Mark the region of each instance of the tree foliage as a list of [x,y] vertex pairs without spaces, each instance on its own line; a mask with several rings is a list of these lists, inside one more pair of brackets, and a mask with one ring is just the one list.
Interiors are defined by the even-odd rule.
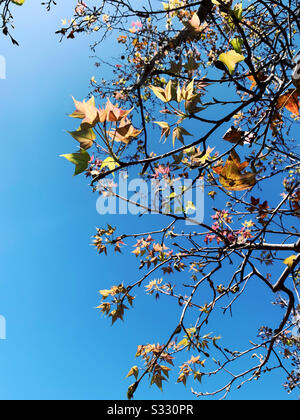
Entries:
[[[206,222],[199,222],[192,228],[184,224],[195,204],[191,203],[178,214],[175,208],[181,197],[173,192],[156,212],[160,214],[160,227],[150,231],[120,232],[118,227],[102,226],[96,232],[94,243],[99,253],[132,251],[139,263],[140,276],[133,281],[125,278],[122,283],[100,291],[101,299],[99,309],[114,322],[122,320],[144,290],[156,298],[167,296],[180,310],[180,315],[163,344],[140,343],[136,355],[141,364],[133,367],[127,375],[135,380],[128,390],[128,398],[132,398],[143,380],[147,378],[161,390],[171,371],[177,372],[177,380],[185,385],[194,381],[192,392],[197,396],[218,396],[224,399],[234,386],[239,387],[276,369],[281,369],[286,377],[285,387],[289,393],[299,387],[300,372],[299,347],[299,334],[295,334],[300,311],[299,279],[300,235],[297,229],[300,215],[299,158],[297,141],[294,137],[299,129],[300,66],[297,60],[300,24],[298,1],[257,1],[207,0],[191,2],[184,0],[166,0],[154,9],[149,2],[132,2],[125,0],[104,0],[94,5],[87,1],[77,3],[73,18],[56,32],[63,38],[74,39],[82,33],[93,34],[93,51],[108,38],[119,45],[117,57],[96,60],[97,67],[107,65],[111,70],[112,80],[91,80],[92,91],[88,100],[75,101],[75,111],[70,117],[80,119],[79,130],[70,133],[81,150],[64,156],[76,165],[75,175],[85,171],[96,194],[115,194],[113,187],[117,174],[125,171],[146,180],[162,180],[171,191],[176,180],[190,178],[195,188],[199,179],[204,180],[206,199]],[[254,281],[262,282],[266,291],[266,306],[270,291],[273,295],[278,317],[267,327],[263,318],[256,338],[249,336],[250,346],[242,349],[228,348],[222,344],[222,325],[240,314],[234,309],[240,301],[247,302],[247,292]],[[225,383],[216,389],[206,391],[218,374]],[[220,330],[211,333],[211,319],[218,319]],[[249,301],[249,311],[255,310]]]

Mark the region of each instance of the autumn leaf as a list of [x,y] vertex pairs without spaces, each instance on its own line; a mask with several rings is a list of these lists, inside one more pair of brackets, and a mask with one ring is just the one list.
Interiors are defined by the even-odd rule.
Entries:
[[202,377],[203,375],[204,374],[198,371],[195,371],[194,374],[194,380],[198,380],[201,384]]
[[162,129],[160,140],[165,136],[165,138],[166,140],[169,136],[171,132],[171,131],[170,127],[168,123],[163,121],[159,122],[160,121],[155,121],[154,123],[160,126]]
[[227,52],[220,55],[219,60],[220,61],[228,68],[230,74],[232,75],[234,72],[237,64],[245,60],[245,57],[234,50],[231,50]]
[[100,170],[106,167],[108,167],[108,168],[110,171],[115,169],[116,167],[120,166],[119,163],[117,163],[113,157],[107,157],[102,163]]
[[69,154],[60,155],[60,157],[64,157],[65,158],[72,163],[75,164],[75,171],[74,176],[75,176],[83,172],[87,169],[89,161],[90,161],[90,156],[86,150],[82,149],[81,148],[80,152]]
[[[256,74],[256,78],[261,82],[263,82],[267,80],[268,76],[262,72],[260,72]],[[253,90],[257,83],[254,76],[252,75],[247,77],[251,82],[252,80],[252,86],[251,84],[250,90]]]
[[295,261],[297,259],[297,255],[292,255],[290,256],[283,261],[283,263],[287,265],[290,268],[288,269],[292,269]]
[[94,132],[92,128],[85,126],[80,126],[78,130],[76,131],[68,132],[74,139],[80,143],[81,148],[86,150],[92,147],[93,143],[96,138],[96,134]]
[[281,109],[285,107],[286,109],[290,111],[295,115],[299,116],[299,108],[300,104],[299,103],[299,99],[300,93],[295,89],[291,89],[281,96],[280,97],[277,103],[277,109]]
[[82,102],[78,101],[73,98],[76,110],[69,117],[82,119],[82,125],[95,126],[99,121],[99,117],[98,110],[95,105],[95,98],[92,96],[88,101],[84,101]]
[[241,191],[249,189],[253,187],[256,183],[256,174],[254,171],[245,173],[241,172],[250,164],[246,162],[241,163],[238,155],[234,150],[230,155],[226,162],[224,166],[218,166],[213,168],[213,171],[219,175],[219,181],[223,187],[230,191]]
[[189,132],[182,127],[178,126],[173,130],[173,148],[175,145],[175,140],[178,139],[183,145],[184,143],[184,136],[193,136]]
[[123,110],[116,105],[113,105],[109,98],[107,102],[105,109],[101,109],[98,111],[99,115],[99,121],[102,123],[106,122],[104,121],[111,122],[118,122],[124,119],[132,112],[133,108],[129,110]]
[[223,139],[231,143],[235,144],[240,143],[242,144],[245,143],[240,140],[245,136],[245,132],[242,130],[233,126],[225,133]]
[[179,376],[177,382],[178,383],[183,383],[184,385],[185,386],[186,386],[187,378],[188,375],[186,373],[182,372]]
[[137,388],[138,384],[136,381],[134,384],[130,385],[127,392],[127,396],[128,400],[131,400],[132,399]]
[[172,100],[172,81],[170,80],[167,85],[165,89],[165,93],[166,101],[169,102]]
[[126,377],[127,378],[131,376],[134,376],[136,380],[138,378],[139,370],[138,366],[133,366],[130,370]]
[[165,95],[165,90],[159,87],[150,86],[151,89],[154,93],[160,100],[164,102],[168,102]]
[[156,374],[154,375],[153,376],[151,381],[151,385],[155,384],[161,391],[163,390],[162,387],[162,381],[166,381],[166,378],[164,377],[160,374]]
[[12,0],[12,4],[13,3],[17,5],[19,5],[19,6],[24,4],[25,0]]
[[185,151],[187,152],[185,153],[190,154],[192,166],[193,166],[197,167],[205,164],[211,157],[211,155],[214,149],[209,146],[208,146],[205,151],[201,151],[200,147],[193,150],[189,149]]
[[173,85],[171,80],[170,80],[167,85],[165,89],[151,85],[149,87],[158,98],[165,103],[166,103],[170,102],[173,98]]
[[117,142],[122,142],[126,144],[127,144],[134,138],[138,137],[142,130],[139,130],[135,129],[130,120],[126,118],[123,118],[119,126],[116,130],[111,130],[109,133],[109,137],[110,135],[111,139]]

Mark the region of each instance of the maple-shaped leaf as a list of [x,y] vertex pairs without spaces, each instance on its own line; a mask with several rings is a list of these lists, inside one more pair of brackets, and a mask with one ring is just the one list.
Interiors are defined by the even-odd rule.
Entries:
[[165,103],[166,103],[170,102],[173,98],[173,93],[174,91],[172,81],[170,80],[167,85],[165,89],[151,85],[149,87],[158,98]]
[[119,126],[116,130],[110,130],[109,135],[114,141],[118,142],[122,142],[126,144],[127,144],[134,138],[138,137],[142,130],[135,129],[130,120],[126,118],[123,118]]
[[240,159],[238,155],[235,151],[232,151],[226,162],[224,166],[218,166],[213,168],[213,171],[219,175],[219,181],[223,187],[230,191],[241,191],[249,189],[253,187],[256,183],[256,175],[255,171],[243,173],[243,171],[250,163],[246,162],[241,163]]
[[116,105],[113,105],[109,98],[107,101],[106,108],[104,109],[100,109],[99,112],[99,120],[102,124],[106,121],[111,122],[117,122],[128,116],[128,114],[134,109],[132,108],[129,110],[123,110]]
[[228,68],[230,74],[232,75],[234,72],[237,64],[245,60],[245,57],[241,54],[237,53],[235,50],[231,50],[227,52],[220,55],[219,60],[221,62]]
[[205,164],[211,157],[211,155],[214,150],[214,148],[212,148],[209,146],[208,146],[205,151],[201,151],[201,149],[199,148],[197,148],[192,151],[186,150],[187,155],[188,154],[190,153],[191,162],[193,166],[200,166]]
[[86,150],[82,149],[81,148],[80,152],[69,154],[60,155],[60,156],[65,158],[72,163],[75,164],[75,171],[74,176],[75,176],[83,172],[87,169],[89,161],[90,161],[90,156]]
[[155,384],[161,391],[163,390],[162,387],[162,381],[166,381],[166,378],[164,377],[160,374],[154,374],[151,381],[150,385],[151,385]]
[[178,378],[177,383],[183,383],[186,387],[187,378],[188,374],[187,376],[186,373],[184,373],[184,372],[180,374]]
[[171,132],[171,131],[170,127],[168,123],[163,121],[155,121],[154,123],[159,125],[162,129],[160,140],[161,140],[164,136],[166,140],[169,136]]
[[163,365],[160,365],[161,370],[165,375],[168,379],[169,377],[169,371],[172,369],[168,367]]
[[178,126],[173,130],[173,148],[175,145],[175,140],[178,139],[183,145],[184,143],[184,136],[193,136],[189,132],[182,127]]
[[200,371],[195,371],[194,374],[194,380],[198,380],[201,384],[203,373],[199,372]]
[[69,117],[82,119],[82,125],[87,125],[92,127],[96,125],[99,121],[99,117],[98,110],[95,105],[95,99],[96,98],[92,97],[87,101],[83,101],[83,102],[78,101],[73,98],[73,99],[76,109]]
[[96,135],[92,128],[85,126],[80,126],[78,130],[76,131],[68,132],[74,139],[80,143],[81,148],[86,150],[92,147],[93,143],[96,138]]
[[295,115],[299,116],[299,109],[300,105],[299,100],[300,93],[295,89],[290,89],[284,94],[279,97],[277,104],[277,109],[281,109],[284,108],[284,107]]
[[139,370],[138,366],[133,366],[130,370],[126,377],[127,378],[131,376],[134,376],[136,380],[138,378]]
[[117,167],[121,165],[117,162],[115,160],[113,157],[107,157],[102,163],[100,170],[106,167],[108,167],[108,168],[110,171],[115,169]]
[[245,136],[245,132],[242,130],[233,126],[224,134],[223,139],[231,143],[235,144],[239,143],[243,144],[245,142],[240,140]]

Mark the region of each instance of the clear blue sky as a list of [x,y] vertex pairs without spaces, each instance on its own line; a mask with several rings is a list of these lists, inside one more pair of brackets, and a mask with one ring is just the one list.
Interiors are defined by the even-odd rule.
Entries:
[[[7,64],[7,80],[0,80],[1,104],[1,129],[2,159],[0,169],[0,183],[2,202],[0,209],[1,227],[0,257],[1,261],[0,294],[0,314],[7,319],[7,341],[0,341],[0,399],[125,399],[127,387],[131,382],[124,379],[131,366],[135,364],[134,355],[138,344],[156,341],[163,342],[174,327],[171,314],[177,315],[177,310],[164,300],[154,304],[152,296],[137,299],[135,311],[128,313],[126,324],[119,323],[112,328],[107,320],[103,319],[95,308],[99,303],[97,291],[137,275],[135,257],[99,257],[90,245],[96,226],[103,226],[107,221],[115,225],[116,219],[100,217],[96,211],[96,197],[91,191],[84,177],[72,177],[72,165],[57,156],[74,151],[74,140],[64,131],[73,127],[66,114],[73,110],[71,95],[81,100],[87,95],[90,76],[100,76],[90,59],[89,40],[86,36],[60,44],[54,33],[63,18],[70,16],[70,7],[74,2],[58,1],[59,5],[48,15],[36,0],[16,9],[16,36],[20,43],[20,48],[11,46],[8,39],[0,38],[0,55],[5,56]],[[248,385],[238,393],[233,392],[230,398],[263,399],[282,399],[291,398],[279,387],[284,378],[274,374],[263,381]],[[172,377],[163,394],[145,382],[135,396],[139,399],[192,399],[189,385],[185,388]],[[256,298],[265,288],[253,283],[250,289],[248,301],[240,304],[241,315],[253,319],[264,312],[272,298],[265,293],[263,299]],[[248,336],[250,327],[254,338],[256,327],[244,320],[223,332],[226,340],[236,342]],[[120,218],[120,223],[129,227],[136,223],[135,217]],[[102,47],[98,53],[109,59],[110,51]],[[272,323],[271,314],[266,315],[266,322]]]

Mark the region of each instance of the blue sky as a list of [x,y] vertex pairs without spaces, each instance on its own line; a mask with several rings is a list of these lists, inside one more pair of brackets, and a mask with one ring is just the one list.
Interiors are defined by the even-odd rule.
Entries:
[[[22,8],[16,9],[16,35],[21,47],[13,47],[6,38],[0,37],[0,55],[5,57],[7,65],[7,80],[0,80],[2,129],[2,160],[0,168],[0,184],[2,203],[0,208],[1,228],[0,254],[1,262],[0,295],[0,312],[7,320],[7,341],[0,341],[0,399],[125,399],[129,381],[124,379],[131,366],[135,364],[134,355],[138,344],[156,341],[163,342],[174,327],[172,316],[178,316],[178,310],[164,300],[154,303],[150,296],[137,299],[134,311],[129,313],[125,324],[120,323],[112,328],[107,320],[103,319],[95,308],[99,302],[98,291],[124,280],[137,277],[136,261],[126,256],[99,257],[90,243],[96,227],[116,222],[115,218],[99,216],[96,211],[96,197],[91,191],[84,177],[72,177],[73,167],[58,155],[74,151],[74,142],[65,130],[72,128],[66,114],[73,110],[71,95],[82,100],[87,94],[90,77],[99,75],[90,58],[89,40],[86,36],[60,44],[55,33],[61,18],[69,17],[71,2],[62,2],[48,15],[37,2],[28,2]],[[280,387],[284,379],[276,373],[262,381],[248,385],[238,393],[233,393],[231,398],[262,399],[291,399]],[[253,283],[250,288],[247,302],[241,302],[238,308],[245,319],[264,313],[266,321],[272,322],[272,313],[265,311],[271,298],[259,284]],[[135,396],[139,399],[191,399],[190,386],[176,385],[173,376],[163,394],[145,382]],[[226,341],[236,342],[247,337],[251,328],[255,337],[255,325],[244,320],[229,326],[224,332]],[[136,225],[136,217],[125,216],[120,218],[120,225],[127,228]],[[99,49],[102,56],[109,57],[110,51],[106,46]],[[264,292],[264,299],[259,299],[260,292]]]

